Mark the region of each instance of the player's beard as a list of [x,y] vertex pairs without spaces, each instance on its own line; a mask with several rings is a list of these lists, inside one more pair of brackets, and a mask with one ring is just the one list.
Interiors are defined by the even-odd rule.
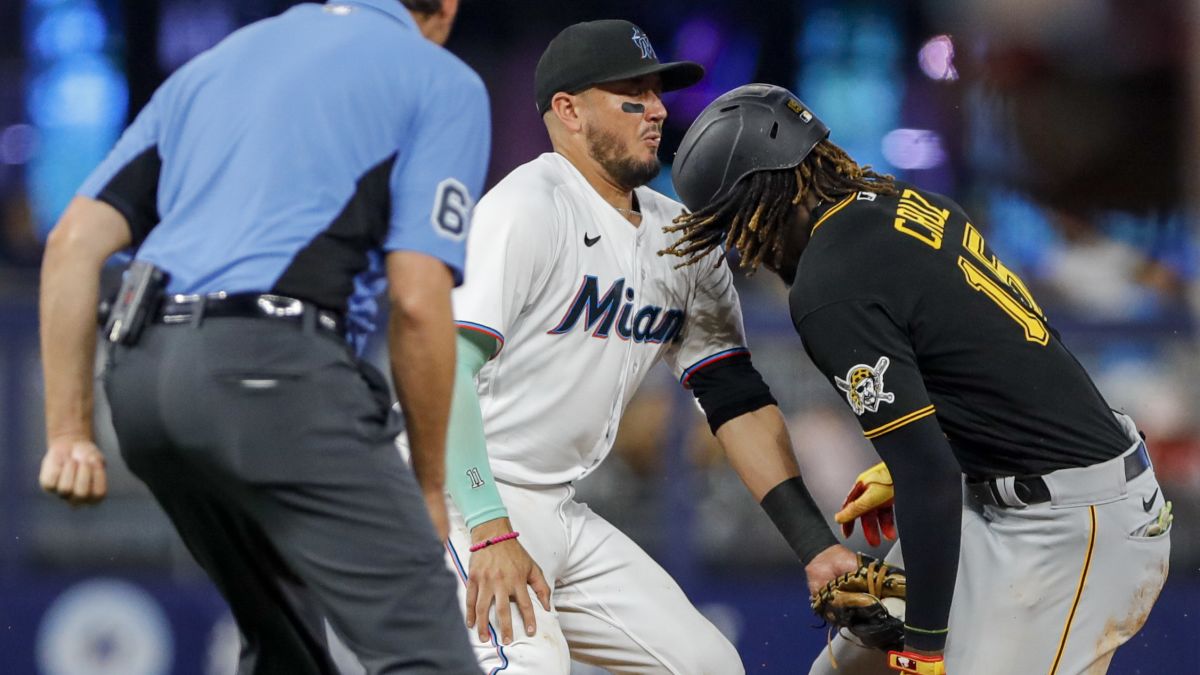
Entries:
[[585,132],[590,156],[596,160],[618,186],[625,190],[631,190],[644,185],[657,176],[662,168],[657,156],[648,161],[639,161],[625,154],[623,144],[615,134],[589,126]]

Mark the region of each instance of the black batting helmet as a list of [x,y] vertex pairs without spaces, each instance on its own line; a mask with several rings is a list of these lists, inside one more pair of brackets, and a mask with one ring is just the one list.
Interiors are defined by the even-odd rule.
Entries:
[[723,197],[742,178],[755,171],[794,168],[823,140],[829,136],[830,131],[798,98],[785,88],[766,84],[749,84],[737,88],[719,97],[703,110],[686,133],[679,147],[672,170],[674,187],[686,207],[694,212]]

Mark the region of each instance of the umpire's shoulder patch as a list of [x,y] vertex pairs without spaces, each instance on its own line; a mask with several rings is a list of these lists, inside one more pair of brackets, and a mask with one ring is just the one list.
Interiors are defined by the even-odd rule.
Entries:
[[439,236],[456,241],[461,241],[466,238],[471,213],[474,203],[470,192],[463,183],[452,177],[448,177],[441,181],[436,188],[434,205],[430,215],[430,221]]
[[884,390],[884,374],[890,364],[890,359],[882,355],[874,366],[860,363],[853,366],[848,370],[845,379],[835,376],[834,381],[838,389],[842,391],[855,414],[860,416],[867,412],[877,412],[882,403],[894,403],[895,395]]

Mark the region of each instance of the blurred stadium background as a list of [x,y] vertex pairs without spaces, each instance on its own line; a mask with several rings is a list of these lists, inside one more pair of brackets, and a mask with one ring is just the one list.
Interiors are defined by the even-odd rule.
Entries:
[[[492,97],[495,137],[489,184],[549,147],[533,105],[532,68],[549,38],[573,21],[621,16],[645,28],[661,57],[700,60],[710,72],[701,86],[666,97],[670,113],[662,157],[667,164],[690,120],[717,94],[748,81],[769,81],[791,87],[833,127],[833,138],[861,161],[957,198],[986,230],[989,244],[1023,277],[1113,406],[1132,414],[1146,433],[1164,491],[1176,506],[1171,578],[1144,631],[1116,656],[1113,673],[1186,673],[1200,661],[1200,377],[1199,307],[1196,142],[1196,1],[1037,0],[698,0],[618,1],[468,0],[449,47],[482,73]],[[237,637],[227,612],[142,486],[127,475],[108,432],[112,494],[97,508],[76,511],[38,492],[35,479],[43,445],[35,302],[41,243],[69,197],[168,73],[237,28],[296,4],[280,0],[3,0],[0,4],[0,479],[0,673],[72,675],[231,674]],[[751,673],[802,673],[826,641],[807,608],[801,569],[727,466],[693,404],[664,369],[649,381],[628,411],[616,450],[602,470],[578,485],[583,498],[653,553],[738,646]],[[809,484],[827,512],[835,510],[856,473],[876,460],[844,406],[803,357],[788,321],[784,288],[772,276],[739,279],[754,356],[793,422],[795,443]],[[671,193],[668,171],[655,186]],[[850,545],[870,551],[857,532]]]

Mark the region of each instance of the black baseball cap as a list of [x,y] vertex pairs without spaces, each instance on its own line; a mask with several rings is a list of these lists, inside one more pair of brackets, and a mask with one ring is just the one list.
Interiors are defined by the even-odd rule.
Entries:
[[624,20],[598,20],[574,24],[561,31],[549,44],[538,62],[535,73],[536,104],[539,113],[546,113],[554,95],[559,92],[575,93],[599,84],[657,74],[662,77],[663,91],[672,91],[693,85],[705,75],[701,64],[688,61],[660,63],[647,35],[636,25]]

